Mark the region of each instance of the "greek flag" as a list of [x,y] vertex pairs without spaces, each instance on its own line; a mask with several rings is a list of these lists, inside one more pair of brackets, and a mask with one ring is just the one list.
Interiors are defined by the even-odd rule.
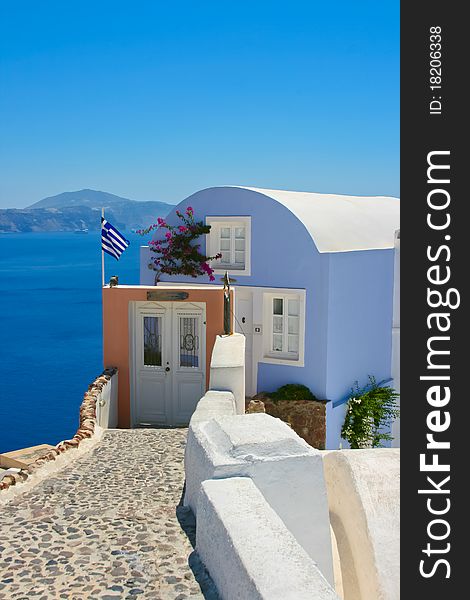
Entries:
[[119,231],[103,218],[101,220],[102,227],[101,231],[102,241],[102,250],[117,260],[119,259],[121,255],[131,243],[126,239],[125,239]]

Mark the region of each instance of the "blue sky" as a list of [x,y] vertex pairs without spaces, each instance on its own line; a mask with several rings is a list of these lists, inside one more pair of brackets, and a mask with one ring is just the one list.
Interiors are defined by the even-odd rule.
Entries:
[[79,0],[38,2],[27,0],[0,3],[0,206],[26,206],[46,196],[82,188],[99,189],[134,199],[177,202],[198,189],[214,185],[235,184],[296,190],[360,194],[399,194],[399,1],[275,1],[193,2]]

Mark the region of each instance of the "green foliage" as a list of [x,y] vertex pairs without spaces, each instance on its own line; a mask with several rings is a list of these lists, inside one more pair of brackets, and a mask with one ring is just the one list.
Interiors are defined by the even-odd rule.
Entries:
[[382,441],[388,441],[394,439],[389,433],[385,433],[382,429],[390,427],[393,420],[398,417],[400,413],[397,403],[399,395],[394,389],[388,386],[379,386],[374,377],[369,376],[369,384],[361,389],[356,382],[348,401],[346,417],[341,432],[342,437],[347,440],[353,449],[382,446]]
[[269,393],[269,397],[276,401],[281,400],[317,400],[308,387],[300,384],[288,384],[281,387],[275,392]]

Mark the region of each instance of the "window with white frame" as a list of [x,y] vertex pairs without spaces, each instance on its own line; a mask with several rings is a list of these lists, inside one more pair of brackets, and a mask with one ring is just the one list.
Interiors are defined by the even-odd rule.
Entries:
[[264,299],[264,357],[269,361],[273,360],[285,362],[287,364],[303,365],[305,318],[305,293],[281,293],[266,293]]
[[251,217],[206,217],[206,224],[211,226],[211,230],[207,237],[207,242],[208,254],[212,256],[221,253],[221,258],[213,261],[211,266],[216,272],[235,271],[241,275],[250,275],[250,251],[251,221]]

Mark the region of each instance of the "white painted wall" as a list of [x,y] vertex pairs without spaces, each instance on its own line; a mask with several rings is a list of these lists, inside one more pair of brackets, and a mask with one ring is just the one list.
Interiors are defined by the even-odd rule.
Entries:
[[199,500],[197,522],[197,551],[215,583],[223,600],[239,599],[244,600],[336,600],[338,596],[322,575],[317,566],[298,543],[279,517],[269,505],[251,479],[234,477],[203,482]]
[[199,498],[202,482],[207,480],[241,476],[250,476],[267,501],[299,543],[316,563],[327,580],[334,585],[328,508],[321,453],[307,444],[285,423],[266,414],[253,414],[228,417],[218,417],[208,421],[190,422],[185,457],[186,488],[184,502],[197,515]]
[[96,420],[98,425],[103,429],[112,428],[116,428],[118,423],[118,373],[115,373],[103,387],[103,388],[97,399],[96,408]]
[[325,476],[327,488],[331,523],[335,534],[341,564],[342,580],[345,600],[399,600],[400,558],[399,536],[400,530],[400,500],[399,449],[383,449],[327,451],[323,452]]
[[232,392],[235,400],[236,410],[237,414],[245,414],[245,336],[239,333],[235,333],[231,335],[217,336],[212,353],[210,369],[210,382],[209,386],[211,390],[228,391]]

